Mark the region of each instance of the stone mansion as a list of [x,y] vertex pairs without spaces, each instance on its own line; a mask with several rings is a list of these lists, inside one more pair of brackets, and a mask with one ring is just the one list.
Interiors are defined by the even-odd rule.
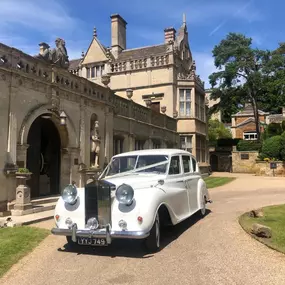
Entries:
[[[127,34],[126,29],[127,23],[119,14],[111,15],[111,47],[106,47],[100,43],[95,27],[92,39],[86,53],[82,53],[82,57],[71,61],[69,69],[72,73],[88,80],[102,85],[102,75],[110,74],[110,89],[122,98],[128,97],[138,104],[149,107],[156,112],[162,112],[173,118],[177,119],[177,128],[180,138],[180,147],[193,153],[201,165],[208,163],[207,133],[205,95],[204,84],[196,73],[196,66],[190,50],[185,15],[182,24],[177,33],[173,27],[164,29],[164,43],[158,45],[127,49]],[[143,149],[144,142],[147,138],[147,133],[136,141],[136,149]],[[120,152],[120,139],[115,136],[114,152]],[[153,143],[153,148],[161,148],[159,141]]]

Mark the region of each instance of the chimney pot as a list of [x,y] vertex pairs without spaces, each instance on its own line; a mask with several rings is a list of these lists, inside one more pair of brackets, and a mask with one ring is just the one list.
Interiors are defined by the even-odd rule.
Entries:
[[165,43],[168,43],[172,41],[174,42],[176,37],[176,30],[172,27],[168,28],[167,27],[164,31]]

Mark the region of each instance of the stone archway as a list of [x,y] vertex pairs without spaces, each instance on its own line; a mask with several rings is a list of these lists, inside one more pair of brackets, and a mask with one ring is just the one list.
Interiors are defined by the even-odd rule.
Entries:
[[33,174],[28,183],[31,189],[31,197],[38,197],[46,195],[59,194],[60,192],[60,180],[61,158],[61,148],[62,144],[59,132],[55,123],[50,118],[49,114],[44,114],[44,115],[37,117],[31,125],[28,133],[27,140],[29,147],[27,151],[27,156],[26,163],[27,167]]

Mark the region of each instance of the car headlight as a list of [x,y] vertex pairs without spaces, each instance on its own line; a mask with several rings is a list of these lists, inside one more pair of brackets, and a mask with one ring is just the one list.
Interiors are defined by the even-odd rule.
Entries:
[[72,205],[75,204],[75,203],[77,199],[77,188],[73,185],[69,185],[65,187],[62,193],[62,198],[64,201],[65,202]]
[[126,205],[131,205],[133,200],[134,195],[134,191],[132,187],[131,186],[126,184],[123,184],[117,188],[116,193],[116,198],[119,202],[120,203]]

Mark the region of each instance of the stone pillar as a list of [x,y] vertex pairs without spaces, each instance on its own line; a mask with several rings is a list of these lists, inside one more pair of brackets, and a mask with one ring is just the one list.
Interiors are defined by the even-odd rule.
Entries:
[[105,145],[104,152],[104,164],[103,166],[105,166],[105,164],[109,162],[113,154],[113,115],[110,109],[107,107],[105,111],[105,140],[104,138]]
[[81,188],[85,186],[86,184],[86,176],[87,166],[85,164],[81,163],[78,168],[79,178],[78,187]]
[[128,147],[129,151],[131,151],[135,150],[135,138],[133,134],[129,134],[128,139]]
[[80,106],[80,133],[79,138],[80,136],[80,154],[81,162],[86,163],[86,129],[85,118],[86,110],[85,106],[84,99],[81,99]]
[[61,163],[60,188],[61,189],[72,182],[71,175],[71,161],[70,154],[68,148],[65,148],[61,149]]
[[72,148],[69,148],[70,158],[70,182],[75,181],[76,185],[79,185],[80,176],[78,172],[79,163],[80,149],[74,147],[75,148],[70,147]]
[[193,134],[192,139],[192,154],[196,157],[197,152],[196,151],[196,134]]

